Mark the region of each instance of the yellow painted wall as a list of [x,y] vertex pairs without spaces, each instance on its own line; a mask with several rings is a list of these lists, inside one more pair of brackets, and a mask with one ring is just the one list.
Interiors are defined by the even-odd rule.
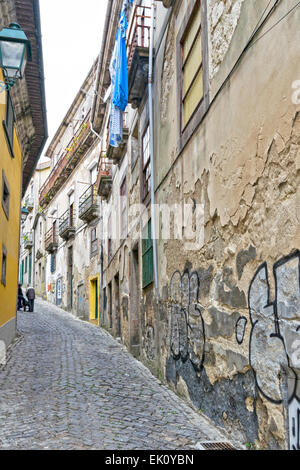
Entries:
[[[14,142],[13,147],[15,158],[12,157],[9,151],[2,123],[5,119],[6,111],[6,91],[0,92],[0,199],[0,275],[2,266],[2,244],[5,245],[7,252],[7,262],[6,287],[0,281],[0,327],[16,316],[16,301],[17,297],[19,240],[20,214],[21,186],[22,157],[20,147],[17,140],[16,132],[14,132]],[[7,219],[2,206],[2,170],[4,170],[6,178],[8,182],[10,191],[9,214],[9,219]],[[0,70],[0,80],[2,80],[2,73]]]
[[[99,303],[99,279],[100,281],[99,275],[97,275],[89,278],[89,320],[96,320],[95,311],[95,307],[96,295],[98,295],[98,313],[97,324],[100,324]],[[97,294],[95,287],[97,285]],[[96,285],[95,281],[98,281]]]

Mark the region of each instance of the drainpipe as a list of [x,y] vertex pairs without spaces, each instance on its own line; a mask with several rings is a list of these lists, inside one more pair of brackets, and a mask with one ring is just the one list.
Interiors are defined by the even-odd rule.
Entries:
[[148,91],[149,115],[150,144],[150,156],[151,176],[150,180],[151,186],[151,231],[153,247],[153,258],[154,274],[155,286],[156,304],[158,304],[158,279],[157,256],[156,222],[155,210],[155,206],[154,173],[154,134],[153,111],[153,60],[154,38],[155,7],[156,8],[154,1],[152,1],[151,14],[150,40],[149,55]]

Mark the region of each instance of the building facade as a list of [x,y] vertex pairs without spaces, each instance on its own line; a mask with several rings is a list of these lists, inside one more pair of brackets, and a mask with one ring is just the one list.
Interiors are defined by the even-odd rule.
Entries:
[[35,286],[36,294],[42,298],[46,298],[46,286],[45,282],[46,278],[45,270],[46,262],[46,254],[44,245],[44,241],[46,230],[46,218],[39,205],[39,193],[40,189],[49,175],[51,164],[50,160],[38,163],[32,178],[24,195],[23,202],[23,207],[27,209],[29,214],[26,219],[21,225],[20,248],[19,279],[19,283],[22,284],[24,294],[29,286]]
[[[47,298],[82,318],[94,321],[117,337],[159,377],[216,423],[244,442],[263,448],[300,448],[299,333],[300,318],[299,229],[299,153],[300,149],[298,56],[300,52],[297,37],[300,12],[291,1],[191,0],[125,2],[117,0],[108,2],[102,46],[99,57],[82,88],[97,93],[79,93],[46,153],[54,163],[55,155],[61,155],[40,193],[40,204],[46,217],[47,229],[45,248],[48,252],[46,271]],[[122,134],[117,144],[113,143],[114,65],[115,46],[120,16],[127,13],[126,46],[128,74],[128,106],[121,112]],[[87,134],[83,139],[75,133],[74,160],[68,158],[70,122],[83,105],[89,113]],[[60,139],[64,139],[61,154],[58,150]]]
[[96,64],[94,64],[58,130],[52,140],[46,152],[51,161],[50,173],[40,189],[39,198],[39,207],[45,222],[44,247],[46,253],[45,268],[46,296],[47,300],[77,315],[78,317],[98,323],[99,319],[99,231],[99,199],[95,186],[100,149],[100,141],[91,128],[90,115],[93,98],[93,89]]
[[[1,87],[0,100],[1,125],[0,134],[0,147],[1,157],[0,166],[1,188],[0,233],[0,253],[1,271],[0,294],[1,303],[0,316],[0,339],[7,348],[16,335],[16,320],[19,252],[21,199],[25,192],[46,140],[47,136],[47,124],[45,106],[45,97],[43,77],[43,65],[39,8],[39,3],[35,0],[28,0],[14,1],[6,0],[0,3],[0,28],[6,27],[13,22],[19,23],[31,43],[32,61],[28,62],[24,78],[18,82],[8,91]],[[3,81],[2,71],[0,73],[0,80]]]
[[[299,292],[299,161],[299,72],[297,62],[300,47],[295,38],[300,12],[291,2],[200,1],[135,2],[128,19],[127,42],[129,101],[122,144],[116,149],[108,147],[106,154],[112,161],[111,180],[103,186],[102,211],[104,228],[101,313],[104,325],[123,340],[152,370],[219,425],[231,431],[243,441],[273,448],[299,448]],[[122,2],[114,2],[108,9],[110,19],[97,77],[98,95],[104,96],[109,84],[108,71]],[[107,132],[110,109],[97,99],[94,112],[94,125],[100,134]],[[151,9],[155,9],[153,74],[148,77],[151,34]],[[155,210],[151,210],[151,183],[153,187]],[[149,77],[153,84],[149,101]],[[151,144],[154,162],[151,167]],[[142,205],[136,214],[136,204]]]

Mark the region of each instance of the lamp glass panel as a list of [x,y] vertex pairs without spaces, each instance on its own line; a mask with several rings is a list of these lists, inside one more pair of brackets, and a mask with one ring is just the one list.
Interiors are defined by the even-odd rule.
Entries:
[[27,62],[27,49],[25,46],[24,50],[24,54],[22,62],[20,74],[20,78],[22,78],[24,75],[25,70]]
[[[25,44],[21,43],[17,43],[8,41],[0,41],[1,52],[2,62],[1,66],[6,70],[6,75],[9,77],[14,77],[19,70],[23,66],[22,61],[24,57],[24,52]],[[19,73],[17,76],[19,76],[20,72]]]

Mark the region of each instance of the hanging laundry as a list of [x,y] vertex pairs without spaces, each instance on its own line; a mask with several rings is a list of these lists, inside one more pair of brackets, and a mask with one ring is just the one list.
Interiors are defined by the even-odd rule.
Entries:
[[128,16],[128,12],[133,0],[125,0],[122,6],[119,25],[116,37],[116,41],[110,66],[111,84],[112,93],[111,96],[111,104],[110,127],[109,144],[117,148],[122,140],[123,132],[123,113],[125,110],[128,103],[128,74],[127,61],[126,36]]

